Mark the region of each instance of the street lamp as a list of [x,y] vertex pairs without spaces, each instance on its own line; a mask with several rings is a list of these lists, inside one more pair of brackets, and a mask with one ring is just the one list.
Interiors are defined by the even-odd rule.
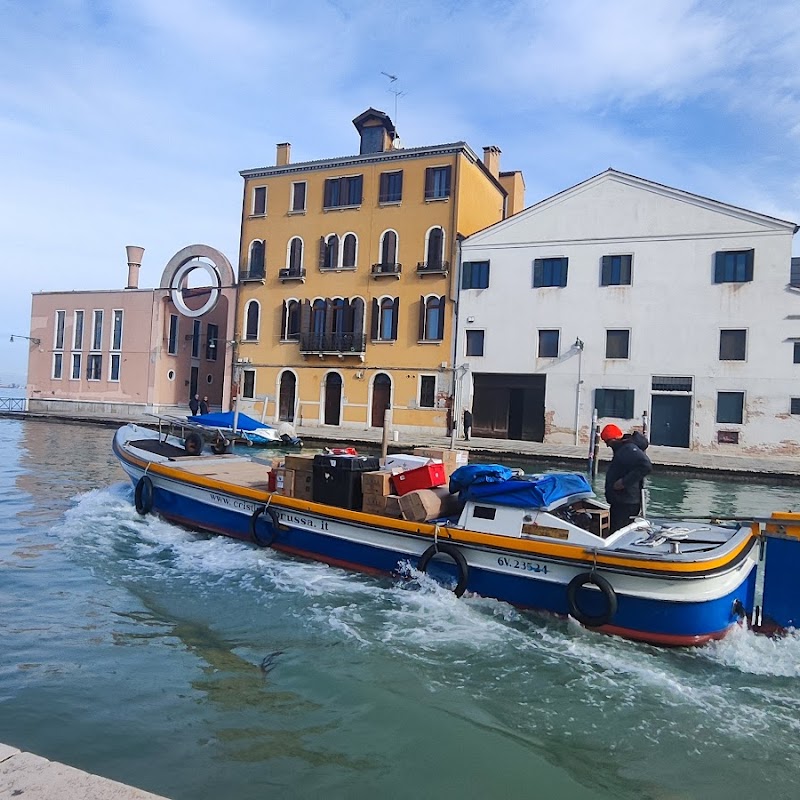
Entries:
[[41,344],[41,340],[39,338],[20,335],[10,335],[10,342],[14,343],[15,338],[20,339],[25,339],[31,342],[36,346],[38,346]]
[[572,348],[577,352],[578,358],[578,369],[576,389],[575,422],[575,445],[579,445],[579,430],[580,408],[582,381],[582,354],[585,346],[583,341],[577,336]]

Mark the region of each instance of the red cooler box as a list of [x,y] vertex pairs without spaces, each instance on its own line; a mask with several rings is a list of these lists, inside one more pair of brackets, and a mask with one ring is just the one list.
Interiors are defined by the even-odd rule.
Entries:
[[392,481],[395,488],[395,494],[401,496],[415,490],[432,488],[445,485],[447,480],[444,464],[440,462],[426,465],[394,475]]

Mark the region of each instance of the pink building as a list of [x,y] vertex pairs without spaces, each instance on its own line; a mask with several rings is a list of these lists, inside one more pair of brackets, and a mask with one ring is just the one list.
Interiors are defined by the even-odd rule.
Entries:
[[[231,371],[236,289],[233,270],[225,255],[206,245],[192,245],[178,252],[166,266],[158,289],[138,289],[138,276],[143,248],[128,247],[128,286],[120,290],[43,292],[33,294],[27,393],[29,410],[67,414],[135,418],[147,413],[188,413],[188,400],[195,394],[207,397],[211,410],[229,409],[231,394]],[[198,271],[208,276],[207,286],[189,288],[189,277]]]

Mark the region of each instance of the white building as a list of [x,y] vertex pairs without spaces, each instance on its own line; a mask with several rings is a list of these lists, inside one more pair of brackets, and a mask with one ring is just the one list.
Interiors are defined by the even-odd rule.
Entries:
[[466,365],[455,406],[473,406],[473,434],[562,443],[587,442],[595,405],[602,424],[613,421],[625,430],[641,424],[646,414],[652,443],[702,450],[783,454],[800,452],[800,274],[793,276],[791,250],[796,224],[721,203],[610,169],[462,241],[455,364]]

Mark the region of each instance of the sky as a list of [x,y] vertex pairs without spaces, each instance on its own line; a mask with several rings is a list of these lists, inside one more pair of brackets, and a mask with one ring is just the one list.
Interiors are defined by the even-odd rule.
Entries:
[[127,278],[125,244],[145,247],[139,287],[156,287],[167,261],[185,245],[203,243],[219,249],[237,264],[242,192],[240,170],[275,165],[275,144],[290,141],[292,162],[356,154],[360,143],[352,119],[371,106],[389,113],[406,148],[465,140],[478,155],[487,144],[501,148],[501,170],[523,170],[528,206],[610,168],[786,220],[800,222],[800,21],[797,0],[517,0],[351,0],[0,0],[0,317],[0,383],[25,381],[29,344],[10,335],[29,335],[31,292],[123,288]]

